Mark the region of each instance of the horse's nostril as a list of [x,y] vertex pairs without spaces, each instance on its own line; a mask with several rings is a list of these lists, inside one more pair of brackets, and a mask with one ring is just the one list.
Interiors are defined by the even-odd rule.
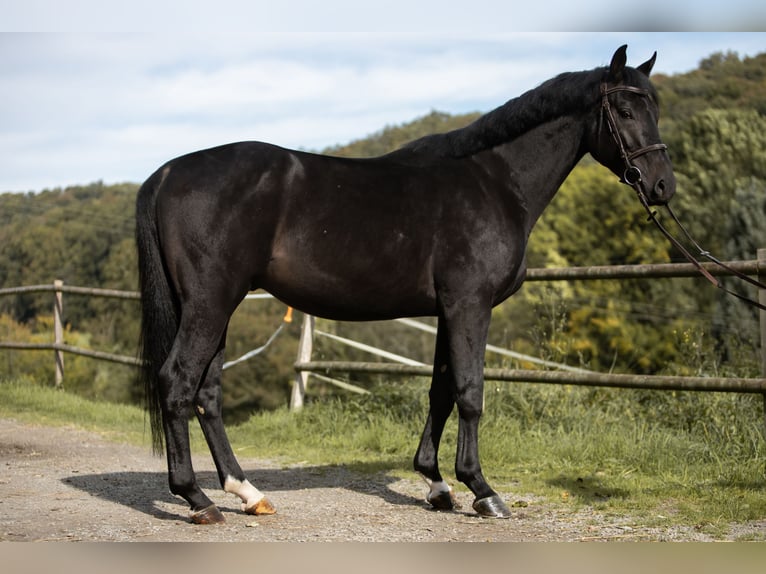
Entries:
[[661,196],[664,192],[666,188],[664,179],[660,179],[655,185],[655,192],[657,192]]

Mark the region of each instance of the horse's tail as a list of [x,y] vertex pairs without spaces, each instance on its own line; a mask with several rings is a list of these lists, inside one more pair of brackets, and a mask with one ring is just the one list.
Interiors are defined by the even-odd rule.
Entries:
[[136,235],[141,303],[141,325],[139,347],[140,358],[144,363],[141,369],[140,380],[143,384],[146,404],[150,420],[153,450],[156,455],[163,452],[163,416],[159,395],[159,372],[169,354],[178,326],[178,315],[176,298],[171,288],[159,242],[156,201],[158,192],[163,183],[168,172],[167,168],[153,174],[141,187],[138,193],[136,203]]

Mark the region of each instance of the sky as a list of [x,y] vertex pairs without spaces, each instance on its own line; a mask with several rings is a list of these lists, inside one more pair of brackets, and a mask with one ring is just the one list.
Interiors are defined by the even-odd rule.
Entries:
[[[677,3],[646,1],[638,8],[616,10],[604,0],[585,2],[597,16],[584,17],[570,2],[535,2],[521,14],[507,1],[475,0],[471,3],[389,0],[384,9],[361,2],[295,0],[283,3],[236,0],[167,2],[136,0],[131,2],[26,0],[22,2],[0,1],[0,192],[32,191],[94,182],[141,182],[166,160],[194,150],[240,140],[260,140],[292,148],[316,151],[364,137],[387,126],[400,124],[437,110],[454,114],[490,110],[560,72],[588,69],[607,64],[616,48],[628,43],[628,63],[635,66],[659,52],[655,71],[670,74],[687,72],[712,53],[734,51],[744,58],[766,51],[766,33],[746,30],[766,27],[766,9],[761,1],[730,0],[723,11],[712,2]],[[535,23],[546,32],[523,32],[524,25],[535,30]]]

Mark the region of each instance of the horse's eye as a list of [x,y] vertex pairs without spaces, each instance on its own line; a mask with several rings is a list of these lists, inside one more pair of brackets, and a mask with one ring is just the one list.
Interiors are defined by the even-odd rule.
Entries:
[[633,116],[630,110],[626,108],[622,108],[620,109],[619,110],[619,114],[621,118],[626,119],[631,119]]

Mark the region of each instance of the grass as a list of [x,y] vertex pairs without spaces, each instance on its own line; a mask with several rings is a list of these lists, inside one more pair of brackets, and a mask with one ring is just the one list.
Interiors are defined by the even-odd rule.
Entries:
[[[761,396],[714,393],[671,393],[519,384],[487,389],[480,444],[484,472],[493,486],[518,498],[539,500],[574,511],[588,506],[605,515],[627,517],[627,524],[666,527],[681,525],[698,528],[714,536],[724,536],[731,524],[766,518],[765,476],[766,446],[762,433],[763,415]],[[254,414],[249,420],[228,430],[238,456],[273,458],[287,462],[303,461],[317,465],[346,465],[364,472],[383,472],[412,478],[411,461],[421,431],[427,405],[427,386],[421,380],[377,387],[370,396],[327,397],[309,402],[300,414],[282,409]],[[135,407],[91,401],[27,381],[0,383],[0,416],[46,425],[70,424],[100,433],[113,440],[150,445],[143,412]],[[442,469],[452,482],[457,424],[454,413],[447,425],[440,454]],[[207,449],[196,424],[192,424],[193,446],[201,452]]]
[[28,423],[53,426],[70,425],[97,432],[110,439],[137,444],[143,442],[144,416],[141,410],[132,406],[93,401],[68,392],[41,385],[29,379],[21,379],[12,381],[0,381],[0,416]]

